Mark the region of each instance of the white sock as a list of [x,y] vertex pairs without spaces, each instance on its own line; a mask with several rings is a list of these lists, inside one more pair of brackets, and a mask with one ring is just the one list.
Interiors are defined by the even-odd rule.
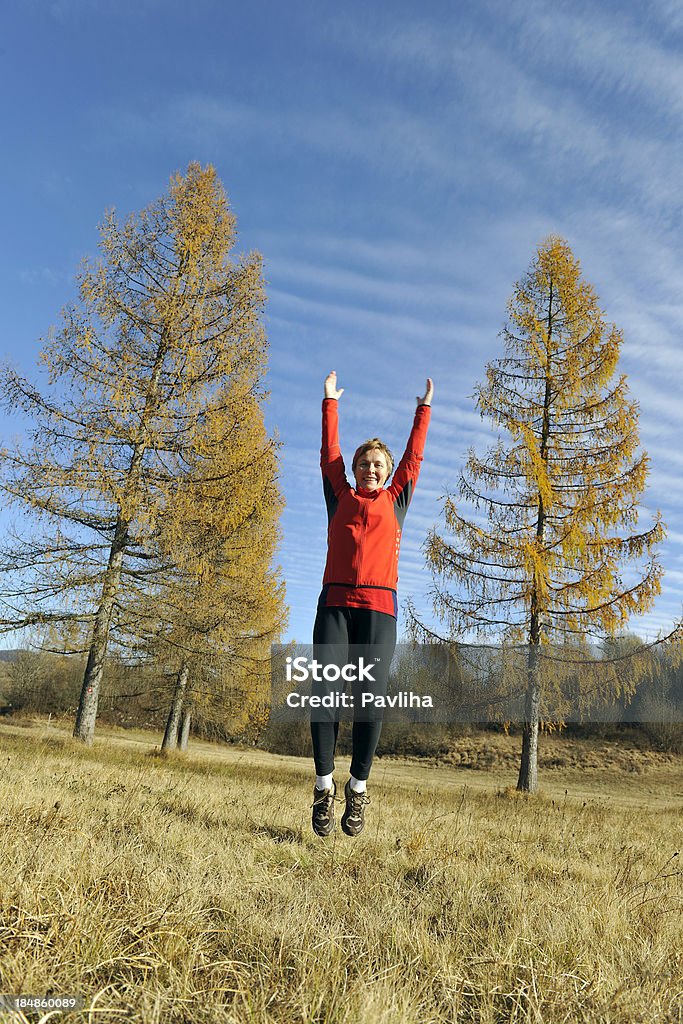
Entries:
[[350,778],[350,787],[352,791],[359,792],[366,792],[366,781],[357,779],[351,775]]
[[315,787],[320,790],[333,788],[333,774],[331,773],[324,776],[320,776],[316,775],[315,783]]

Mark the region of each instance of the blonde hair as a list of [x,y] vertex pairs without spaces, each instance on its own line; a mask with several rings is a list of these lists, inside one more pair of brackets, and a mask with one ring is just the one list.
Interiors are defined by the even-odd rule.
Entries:
[[388,467],[387,480],[393,471],[394,463],[393,455],[387,445],[378,438],[375,437],[368,440],[359,446],[354,454],[352,464],[352,471],[355,472],[356,466],[359,459],[370,450],[376,449],[382,452],[385,456]]

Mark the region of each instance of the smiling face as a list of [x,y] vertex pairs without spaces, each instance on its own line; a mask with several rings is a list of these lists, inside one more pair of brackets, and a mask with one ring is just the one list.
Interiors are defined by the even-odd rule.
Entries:
[[371,448],[359,456],[353,469],[357,487],[369,491],[375,491],[381,489],[388,477],[390,472],[384,452],[376,448]]

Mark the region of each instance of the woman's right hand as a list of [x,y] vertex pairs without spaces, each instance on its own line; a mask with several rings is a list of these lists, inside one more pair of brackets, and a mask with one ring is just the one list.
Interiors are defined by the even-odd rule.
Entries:
[[344,389],[345,388],[337,389],[337,380],[336,371],[331,371],[325,379],[324,386],[325,398],[339,399],[343,393]]

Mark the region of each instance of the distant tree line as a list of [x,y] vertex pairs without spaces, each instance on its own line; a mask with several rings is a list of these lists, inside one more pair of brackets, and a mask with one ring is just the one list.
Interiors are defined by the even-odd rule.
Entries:
[[[539,730],[575,737],[633,738],[636,733],[656,749],[683,753],[683,661],[678,642],[646,646],[636,635],[623,635],[595,645],[573,643],[560,646],[544,645],[539,657],[538,676],[542,691]],[[386,711],[379,752],[428,756],[447,753],[460,737],[476,732],[505,732],[523,735],[525,702],[528,682],[528,655],[525,645],[448,643],[399,644],[390,672],[387,693],[392,699],[403,693],[429,697],[434,708],[400,706]],[[309,742],[308,722],[291,722],[291,716],[281,712],[284,695],[275,694],[277,710],[259,739],[267,748],[281,753],[306,754]],[[339,735],[340,751],[350,752],[350,721],[342,721]]]

